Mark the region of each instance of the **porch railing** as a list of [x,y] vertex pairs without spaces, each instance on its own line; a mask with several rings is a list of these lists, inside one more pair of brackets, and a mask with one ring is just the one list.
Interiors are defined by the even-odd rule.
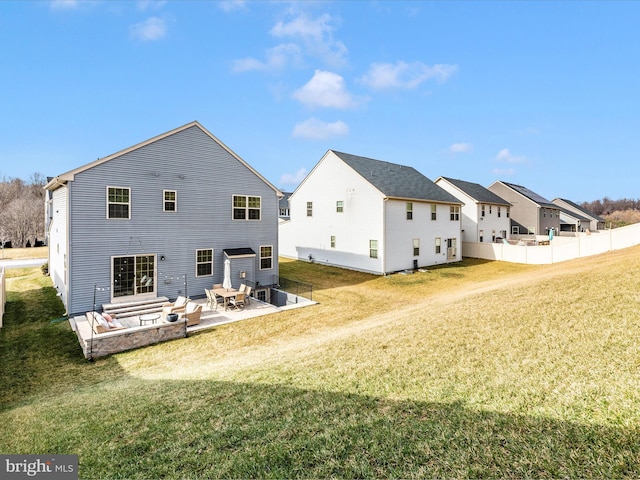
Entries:
[[278,283],[279,289],[297,296],[303,297],[313,301],[313,285],[308,283],[290,279],[283,277],[278,277]]

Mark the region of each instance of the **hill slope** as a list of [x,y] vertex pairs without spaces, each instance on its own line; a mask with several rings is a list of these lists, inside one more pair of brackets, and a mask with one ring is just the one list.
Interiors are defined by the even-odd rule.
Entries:
[[[296,262],[282,263],[284,275],[312,281],[320,305],[219,328],[187,339],[119,355],[82,367],[82,376],[52,397],[43,392],[26,393],[0,415],[3,431],[0,450],[16,452],[55,451],[81,454],[81,476],[106,478],[195,477],[466,477],[478,476],[521,477],[637,477],[640,473],[640,451],[637,420],[640,416],[640,322],[637,317],[640,247],[567,263],[534,267],[491,262],[470,261],[417,274],[380,277]],[[70,362],[64,355],[48,352],[55,363]]]

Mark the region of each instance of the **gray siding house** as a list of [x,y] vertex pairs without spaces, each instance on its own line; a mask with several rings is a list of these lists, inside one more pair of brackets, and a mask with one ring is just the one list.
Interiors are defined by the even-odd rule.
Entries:
[[155,297],[204,296],[204,289],[223,281],[225,259],[230,259],[232,284],[236,287],[242,282],[264,291],[278,281],[278,203],[282,193],[261,175],[196,121],[53,178],[46,184],[50,276],[70,315],[80,314],[102,304],[151,299]]
[[511,235],[548,235],[551,228],[556,234],[560,232],[560,208],[548,200],[527,188],[523,186],[501,181],[497,181],[488,187],[489,190],[507,201],[511,204]]
[[552,202],[564,210],[567,214],[572,213],[574,217],[580,219],[581,221],[578,227],[577,231],[585,231],[587,230],[596,231],[605,229],[605,220],[601,217],[595,214],[575,203],[569,200],[561,198],[555,198]]

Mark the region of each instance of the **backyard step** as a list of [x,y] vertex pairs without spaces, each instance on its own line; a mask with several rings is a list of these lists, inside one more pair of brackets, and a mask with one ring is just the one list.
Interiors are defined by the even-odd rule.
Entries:
[[151,313],[157,313],[162,311],[162,305],[170,300],[165,297],[159,297],[151,299],[140,301],[121,303],[103,304],[103,312],[114,315],[119,318],[136,316]]

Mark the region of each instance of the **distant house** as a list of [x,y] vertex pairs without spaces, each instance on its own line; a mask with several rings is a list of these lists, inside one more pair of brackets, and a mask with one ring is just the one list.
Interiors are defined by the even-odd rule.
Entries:
[[560,208],[543,197],[523,186],[501,181],[495,181],[488,189],[511,204],[510,213],[512,235],[548,235],[552,228],[555,234],[560,232]]
[[264,288],[278,282],[278,201],[281,193],[253,168],[197,122],[193,122],[121,151],[52,178],[45,187],[49,194],[47,205],[50,276],[71,316],[93,309],[95,304],[143,300],[160,296],[172,299],[179,295],[204,296],[204,289],[223,281],[224,261],[230,259],[233,284],[245,283]]
[[316,165],[290,197],[290,221],[280,224],[280,255],[287,257],[306,260],[368,272],[382,274],[423,266],[459,261],[461,257],[460,242],[461,202],[412,167],[329,150]]
[[560,231],[572,233],[589,231],[590,220],[586,217],[584,215],[578,214],[561,206],[557,206],[560,210]]
[[280,220],[285,221],[290,219],[290,215],[289,198],[291,196],[291,192],[283,192],[283,196],[279,199],[279,216]]
[[449,192],[463,203],[461,225],[463,242],[494,242],[500,239],[508,239],[510,234],[510,203],[488,189],[476,183],[445,177],[440,177],[434,181],[439,186]]
[[597,215],[569,200],[560,198],[556,198],[551,202],[562,208],[568,215],[572,215],[576,218],[581,220],[580,225],[578,226],[576,231],[584,231],[588,230],[592,231],[605,230],[605,220]]

